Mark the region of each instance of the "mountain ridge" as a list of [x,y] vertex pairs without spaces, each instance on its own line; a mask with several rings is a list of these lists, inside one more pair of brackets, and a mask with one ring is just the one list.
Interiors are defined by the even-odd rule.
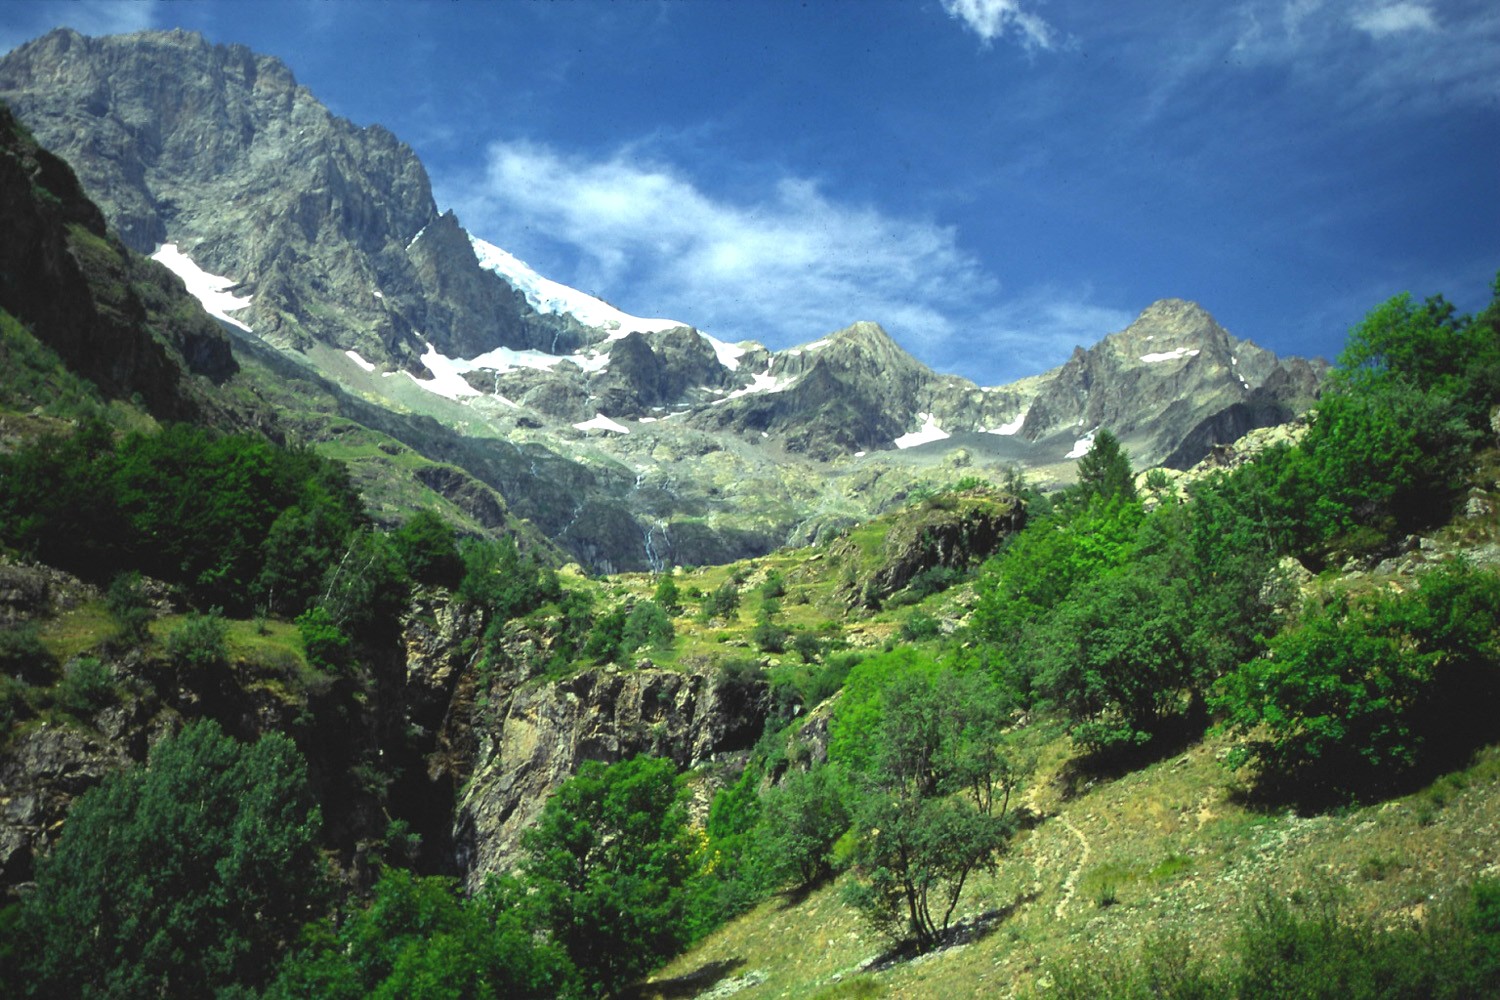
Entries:
[[[281,61],[179,31],[93,39],[61,29],[0,57],[0,94],[43,140],[69,160],[125,241],[177,267],[192,287],[195,269],[223,276],[207,304],[254,341],[290,355],[368,404],[434,420],[469,444],[441,445],[442,461],[464,453],[468,468],[586,565],[607,571],[753,555],[880,512],[925,480],[980,474],[999,480],[1021,466],[1042,484],[1066,482],[1091,433],[1110,425],[1140,468],[1168,460],[1185,465],[1255,425],[1287,419],[1316,395],[1319,364],[1277,358],[1233,338],[1198,307],[1167,299],[1050,372],[993,388],[929,370],[876,323],[856,323],[811,342],[776,351],[751,341],[729,345],[676,320],[636,318],[537,273],[511,254],[465,231],[457,216],[436,206],[425,170],[410,148],[381,126],[360,127],[327,111]],[[542,462],[556,483],[516,473]],[[504,472],[484,453],[511,450]]]

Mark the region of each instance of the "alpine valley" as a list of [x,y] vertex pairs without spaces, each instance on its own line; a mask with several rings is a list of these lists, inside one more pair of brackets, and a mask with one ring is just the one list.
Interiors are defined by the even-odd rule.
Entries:
[[0,57],[0,995],[107,997],[1413,997],[1500,997],[1500,296],[1472,317],[1438,297],[1373,304],[1337,362],[1278,356],[1226,331],[1197,303],[1168,298],[1039,375],[989,388],[931,370],[868,319],[787,350],[722,341],[682,319],[641,318],[545,277],[438,208],[423,164],[395,134],[335,117],[278,60],[178,30],[94,38],[61,28]]

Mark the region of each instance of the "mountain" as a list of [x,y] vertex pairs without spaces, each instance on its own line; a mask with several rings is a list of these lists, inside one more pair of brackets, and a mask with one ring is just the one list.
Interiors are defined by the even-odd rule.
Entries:
[[[861,322],[804,345],[774,352],[757,343],[726,344],[678,320],[641,318],[540,275],[513,255],[467,232],[453,213],[438,211],[425,170],[411,149],[378,125],[362,128],[332,114],[277,60],[176,30],[94,39],[60,29],[0,58],[0,95],[43,143],[69,161],[123,243],[172,267],[247,353],[268,348],[345,393],[384,434],[401,422],[403,445],[480,481],[587,567],[603,571],[720,562],[822,537],[898,504],[919,484],[976,475],[999,479],[1018,466],[1043,483],[1065,482],[1096,429],[1107,425],[1122,439],[1138,469],[1164,462],[1183,467],[1252,427],[1284,421],[1316,395],[1320,364],[1277,357],[1227,333],[1196,305],[1167,299],[1049,373],[994,388],[929,370],[875,323]],[[389,471],[382,457],[363,455],[364,481],[375,487]],[[333,449],[334,427],[309,427],[313,443]]]

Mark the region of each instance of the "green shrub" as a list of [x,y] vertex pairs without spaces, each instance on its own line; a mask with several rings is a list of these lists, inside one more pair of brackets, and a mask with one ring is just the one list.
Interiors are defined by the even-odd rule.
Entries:
[[393,534],[392,541],[406,571],[412,579],[425,584],[450,588],[458,587],[463,578],[466,568],[458,550],[454,529],[438,515],[430,510],[422,510],[411,517]]
[[1212,701],[1229,728],[1250,738],[1244,751],[1257,762],[1266,785],[1308,792],[1344,790],[1366,794],[1384,789],[1423,763],[1454,758],[1495,733],[1496,722],[1490,709],[1500,689],[1500,576],[1457,562],[1428,573],[1414,594],[1377,593],[1357,600],[1344,596],[1306,608],[1299,624],[1272,638],[1267,656],[1249,662],[1220,681]]
[[109,776],[75,802],[58,845],[38,863],[35,891],[23,903],[24,970],[30,991],[39,996],[209,996],[229,988],[258,989],[270,978],[282,949],[323,900],[321,860],[316,845],[321,822],[308,785],[305,764],[287,738],[270,733],[251,746],[237,743],[211,722],[197,722],[154,747],[148,764]]
[[182,668],[200,670],[224,666],[228,663],[227,625],[220,614],[215,610],[205,614],[193,613],[167,636],[166,653],[176,665]]
[[149,624],[154,616],[139,573],[133,572],[119,575],[111,583],[106,596],[106,607],[118,626],[117,642],[129,645],[144,643],[149,635]]
[[780,654],[785,651],[790,634],[786,628],[768,621],[762,621],[753,628],[751,638],[761,652]]
[[641,756],[611,765],[589,760],[547,800],[537,824],[523,834],[523,878],[543,925],[568,954],[588,987],[606,995],[613,992],[677,951],[687,942],[689,933],[688,884],[693,875],[694,844],[687,825],[686,792],[670,761]]
[[759,848],[765,860],[768,873],[776,882],[801,887],[811,886],[833,874],[833,846],[849,828],[851,822],[850,803],[852,795],[841,772],[835,767],[825,765],[806,771],[793,771],[767,793],[761,805]]
[[351,643],[349,637],[336,625],[332,616],[323,606],[317,605],[303,613],[296,622],[308,665],[319,671],[331,674],[341,674],[351,666]]
[[60,709],[81,718],[89,716],[114,701],[116,696],[115,681],[108,667],[99,659],[89,656],[82,656],[71,661],[65,666],[63,677],[53,688],[53,702]]
[[0,673],[31,684],[49,683],[56,675],[57,659],[40,640],[35,625],[28,623],[21,625],[0,629]]
[[738,584],[732,580],[727,580],[712,592],[704,595],[699,615],[701,621],[706,622],[715,619],[733,620],[738,617],[740,594]]
[[941,621],[934,616],[922,611],[913,611],[902,623],[899,634],[902,640],[908,642],[916,642],[927,641],[938,638],[942,633]]

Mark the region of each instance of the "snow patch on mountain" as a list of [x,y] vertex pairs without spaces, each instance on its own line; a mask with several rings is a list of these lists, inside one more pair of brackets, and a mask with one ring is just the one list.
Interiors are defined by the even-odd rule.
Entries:
[[602,372],[607,369],[610,357],[607,352],[593,351],[566,356],[562,359],[574,364],[585,372],[592,374]]
[[949,438],[951,435],[939,426],[935,416],[930,413],[923,413],[918,415],[923,421],[923,425],[917,430],[903,435],[895,439],[893,443],[898,449],[905,449]]
[[529,304],[540,314],[571,315],[587,326],[609,331],[609,339],[618,339],[634,332],[646,333],[659,332],[688,325],[675,320],[656,318],[649,319],[632,316],[590,295],[542,276],[512,254],[470,234],[470,241],[479,265],[501,277],[525,296]]
[[1141,356],[1139,361],[1149,364],[1177,360],[1187,357],[1193,357],[1201,353],[1199,349],[1178,348],[1169,352],[1151,353]]
[[1029,408],[1023,411],[1010,421],[988,431],[988,433],[1005,436],[1013,436],[1021,430],[1029,413]]
[[437,351],[432,344],[426,343],[426,351],[420,359],[435,378],[428,380],[411,377],[416,384],[427,390],[454,400],[469,396],[477,396],[482,394],[462,378],[462,374],[473,369],[473,365],[465,361],[448,358]]
[[369,362],[365,359],[355,350],[348,350],[344,353],[360,368],[366,372],[373,372],[376,367],[373,363]]
[[781,392],[795,384],[798,379],[796,377],[780,378],[768,372],[754,374],[751,384],[728,393],[723,399],[715,400],[715,404],[722,403],[730,399],[755,394]]
[[719,364],[730,371],[738,370],[740,363],[739,359],[746,353],[746,349],[735,344],[726,343],[706,334],[700,334],[710,345],[714,351]]
[[562,361],[573,359],[534,350],[517,350],[501,346],[462,363],[472,368],[483,368],[501,374],[517,369],[550,370]]
[[183,280],[190,294],[197,298],[209,314],[246,332],[254,332],[245,323],[227,314],[246,308],[251,304],[251,296],[238,297],[228,290],[239,284],[235,279],[206,272],[179,250],[176,244],[164,243],[151,256]]
[[1099,428],[1095,428],[1082,437],[1076,440],[1072,448],[1064,457],[1068,459],[1077,459],[1083,457],[1092,447]]
[[577,429],[586,431],[591,430],[599,430],[623,434],[629,434],[629,429],[599,412],[595,417],[583,422],[574,423],[572,426]]

